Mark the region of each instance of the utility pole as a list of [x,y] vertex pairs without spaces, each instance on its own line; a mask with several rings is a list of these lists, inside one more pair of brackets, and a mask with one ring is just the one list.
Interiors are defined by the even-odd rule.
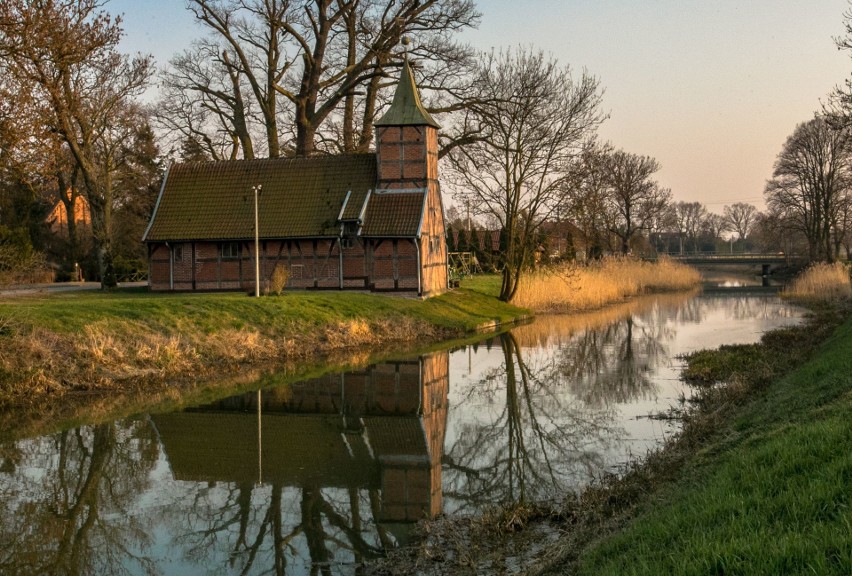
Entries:
[[260,262],[259,239],[259,219],[258,198],[262,188],[262,185],[257,185],[252,187],[254,195],[255,237],[255,297],[260,297]]

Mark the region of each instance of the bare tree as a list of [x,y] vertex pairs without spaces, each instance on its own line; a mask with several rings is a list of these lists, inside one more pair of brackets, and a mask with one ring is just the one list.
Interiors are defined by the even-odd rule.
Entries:
[[575,80],[568,67],[560,67],[556,61],[540,52],[519,49],[483,56],[478,82],[494,99],[482,103],[474,110],[479,122],[491,128],[483,140],[455,149],[448,155],[452,181],[461,196],[471,198],[479,213],[491,216],[499,222],[505,245],[499,256],[498,266],[502,275],[501,299],[507,301],[513,298],[525,266],[529,265],[541,223],[559,204],[572,161],[584,140],[596,129],[602,119],[598,81],[585,73]]
[[809,258],[814,261],[832,261],[837,257],[839,246],[836,242],[836,232],[850,192],[850,130],[833,128],[825,118],[819,116],[809,121],[798,125],[786,142],[776,161],[772,180],[767,183],[765,193],[769,207],[778,217],[803,234],[808,244]]
[[569,175],[565,182],[566,188],[563,201],[567,209],[567,215],[580,230],[586,246],[587,258],[599,258],[605,249],[609,249],[609,229],[614,221],[611,204],[608,200],[609,188],[605,167],[613,150],[610,144],[602,144],[596,141],[590,141],[585,144],[577,159],[572,163]]
[[671,197],[671,191],[660,187],[651,176],[661,168],[655,159],[619,150],[611,154],[605,168],[610,192],[610,203],[617,218],[609,230],[621,240],[621,253],[626,254],[630,251],[630,242],[640,232],[650,227],[655,218],[662,214]]
[[162,75],[161,99],[157,106],[156,121],[168,136],[174,136],[181,148],[188,147],[212,159],[235,159],[241,154],[243,158],[250,159],[255,157],[252,105],[253,101],[244,96],[245,87],[236,71],[227,69],[226,60],[216,43],[201,41],[195,43],[192,48],[172,59],[170,68]]
[[102,3],[97,0],[9,0],[0,4],[0,50],[5,56],[2,62],[2,72],[12,77],[21,90],[30,90],[39,105],[48,126],[65,142],[78,167],[90,208],[103,287],[113,287],[116,282],[113,267],[112,230],[113,175],[117,166],[115,152],[122,136],[121,121],[132,101],[146,86],[152,70],[150,57],[139,56],[131,60],[115,50],[122,36],[120,21],[100,10]]
[[758,211],[756,207],[750,204],[744,203],[733,203],[735,204],[723,207],[723,216],[730,230],[736,233],[740,241],[744,241],[748,235],[755,222]]
[[[852,77],[847,77],[842,86],[836,86],[830,94],[828,102],[823,105],[823,112],[827,120],[834,126],[847,128],[852,126]],[[848,51],[852,55],[852,7],[843,13],[845,34],[834,38],[835,43],[838,49]]]
[[[298,3],[285,0],[188,0],[188,7],[210,35],[195,44],[193,49],[174,59],[165,77],[169,106],[163,122],[186,137],[192,137],[211,151],[230,135],[233,155],[238,148],[247,159],[258,154],[257,131],[265,134],[264,149],[271,158],[288,153],[306,156],[321,150],[366,151],[372,142],[372,125],[391,71],[402,62],[393,52],[404,34],[414,35],[416,42],[410,47],[412,59],[422,58],[429,70],[420,89],[443,89],[445,96],[432,111],[451,112],[464,108],[456,101],[469,85],[459,81],[466,73],[473,51],[451,40],[453,33],[476,25],[480,17],[471,0],[382,1],[378,0],[312,0]],[[178,104],[191,104],[192,117]],[[458,137],[470,137],[472,131],[462,129]],[[289,115],[291,121],[282,120],[281,111]]]
[[707,214],[706,208],[699,202],[678,202],[673,204],[673,211],[675,218],[675,225],[681,240],[680,245],[680,253],[684,254],[684,239],[688,242],[692,242],[692,249],[694,253],[698,250],[698,237]]
[[704,232],[714,244],[721,239],[722,233],[730,229],[730,225],[723,215],[718,214],[707,211],[702,223],[702,227]]

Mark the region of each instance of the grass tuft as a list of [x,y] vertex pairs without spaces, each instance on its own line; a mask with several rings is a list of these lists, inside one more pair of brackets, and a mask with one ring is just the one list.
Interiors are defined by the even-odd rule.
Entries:
[[852,299],[852,284],[849,270],[843,263],[838,262],[834,263],[818,263],[810,266],[794,279],[790,285],[783,291],[782,296],[801,299],[829,302],[834,302]]

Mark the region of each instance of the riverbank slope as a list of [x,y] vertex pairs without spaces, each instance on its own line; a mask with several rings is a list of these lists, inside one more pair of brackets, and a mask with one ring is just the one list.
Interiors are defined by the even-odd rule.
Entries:
[[311,362],[330,354],[415,342],[423,344],[515,322],[531,315],[528,311],[502,302],[478,289],[460,289],[428,300],[361,293],[291,292],[278,297],[251,298],[242,293],[152,294],[143,288],[101,292],[72,292],[21,296],[0,301],[0,346],[4,351],[0,361],[0,410],[18,404],[45,402],[72,392],[122,391],[143,387],[154,393],[158,386],[172,386],[186,380],[226,374],[243,366],[289,361]]

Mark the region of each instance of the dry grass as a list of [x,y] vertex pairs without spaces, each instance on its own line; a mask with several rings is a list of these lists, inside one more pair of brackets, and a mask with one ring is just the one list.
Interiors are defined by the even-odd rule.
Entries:
[[285,288],[289,277],[289,272],[288,268],[280,264],[277,264],[265,288],[265,295],[279,295],[283,294]]
[[834,302],[852,299],[852,283],[850,283],[850,272],[844,264],[837,262],[832,264],[824,263],[818,263],[809,267],[796,277],[790,285],[783,291],[782,296],[819,301]]
[[668,259],[662,259],[654,263],[625,258],[610,258],[587,265],[572,264],[539,270],[523,278],[513,304],[540,312],[564,312],[596,309],[641,294],[657,292],[686,290],[697,286],[700,281],[700,275],[695,269]]
[[157,332],[138,321],[97,321],[85,327],[82,334],[65,334],[41,328],[27,328],[11,319],[2,319],[0,326],[6,333],[4,354],[0,355],[0,401],[5,397],[33,397],[45,393],[61,393],[76,390],[112,390],[134,381],[167,382],[190,375],[201,377],[221,372],[222,368],[305,359],[344,351],[351,353],[361,348],[375,347],[390,343],[439,338],[444,335],[439,329],[424,321],[404,317],[391,319],[373,319],[357,318],[328,324],[323,329],[297,330],[288,337],[265,333],[253,327],[225,328],[212,332],[191,331],[168,333]]

